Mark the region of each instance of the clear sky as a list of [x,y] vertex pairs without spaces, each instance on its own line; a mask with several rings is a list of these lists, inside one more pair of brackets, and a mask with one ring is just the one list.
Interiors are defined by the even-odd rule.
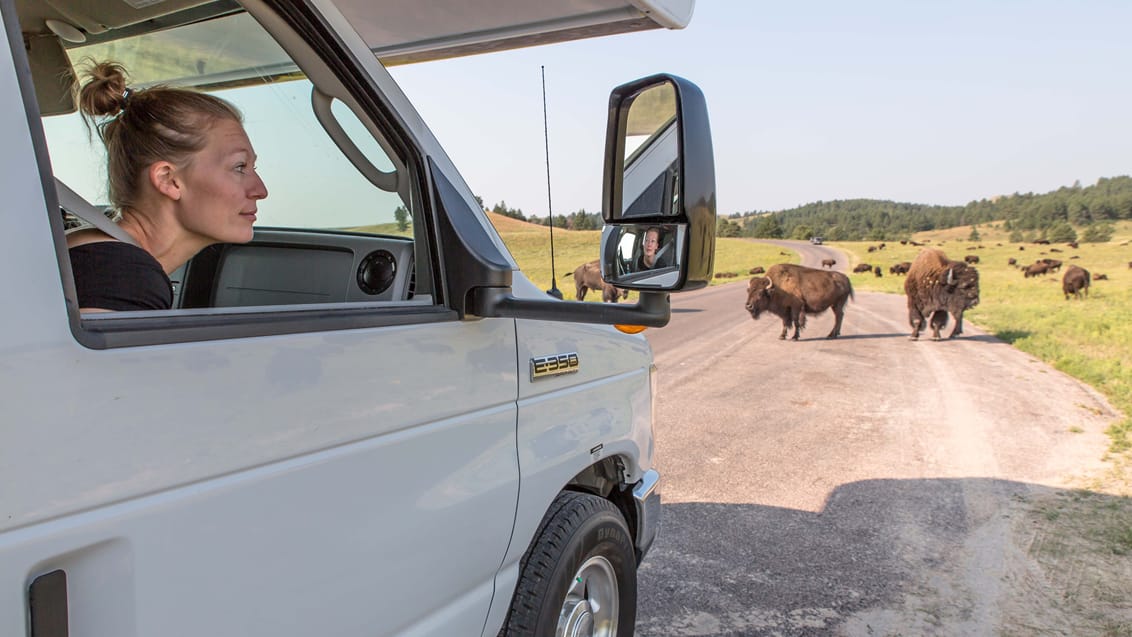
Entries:
[[555,214],[600,210],[603,142],[608,94],[615,85],[657,72],[669,72],[692,80],[705,92],[713,130],[719,213],[783,209],[815,201],[864,197],[930,204],[956,204],[1013,192],[1046,192],[1078,180],[1086,186],[1100,178],[1132,173],[1132,0],[889,1],[883,2],[763,2],[699,0],[689,28],[679,31],[657,30],[394,68],[390,70],[447,150],[474,192],[489,206],[501,200],[529,215],[546,215],[547,201],[540,66],[545,66],[553,205]]

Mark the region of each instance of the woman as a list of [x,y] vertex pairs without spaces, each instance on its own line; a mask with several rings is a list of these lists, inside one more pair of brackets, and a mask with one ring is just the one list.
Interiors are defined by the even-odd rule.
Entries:
[[81,311],[103,311],[169,309],[172,305],[172,287],[168,276],[207,245],[223,242],[244,244],[252,239],[258,201],[267,197],[267,189],[255,170],[256,155],[243,128],[240,111],[222,99],[188,90],[158,86],[134,91],[127,87],[125,70],[115,63],[105,62],[92,66],[79,97],[80,107],[89,125],[94,125],[107,149],[110,202],[121,215],[118,225],[135,245],[121,241],[99,230],[87,229],[68,234],[67,241]]

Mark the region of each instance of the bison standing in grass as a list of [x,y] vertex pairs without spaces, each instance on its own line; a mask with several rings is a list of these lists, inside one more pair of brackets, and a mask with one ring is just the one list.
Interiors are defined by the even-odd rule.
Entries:
[[603,302],[617,303],[619,299],[628,297],[628,290],[620,289],[602,280],[599,259],[578,266],[573,275],[576,288],[576,299],[580,301],[584,300],[588,289],[601,290]]
[[1067,301],[1072,296],[1077,299],[1082,299],[1082,293],[1086,299],[1090,285],[1090,274],[1087,270],[1076,265],[1070,265],[1065,272],[1062,283],[1063,292]]
[[940,330],[946,325],[949,312],[957,323],[948,337],[952,339],[962,333],[962,318],[964,311],[979,304],[979,280],[978,271],[965,262],[949,260],[941,250],[928,248],[922,251],[909,269],[905,283],[910,324],[912,328],[911,340],[916,340],[927,322],[931,326],[933,340],[940,340]]
[[790,264],[777,264],[768,269],[765,277],[753,277],[749,282],[746,309],[756,321],[762,312],[770,312],[783,320],[783,328],[779,338],[784,340],[790,327],[794,327],[793,340],[798,340],[801,330],[805,325],[807,314],[817,315],[831,308],[835,317],[835,325],[827,337],[832,338],[839,336],[844,314],[844,309],[853,292],[849,278],[844,273],[827,271]]

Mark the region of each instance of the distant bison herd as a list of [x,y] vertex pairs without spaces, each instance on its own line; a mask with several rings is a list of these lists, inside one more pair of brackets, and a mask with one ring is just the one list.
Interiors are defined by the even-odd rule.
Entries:
[[[777,264],[764,271],[761,267],[751,269],[752,276],[748,283],[746,309],[754,320],[767,312],[780,318],[784,325],[779,339],[784,339],[793,327],[792,339],[797,341],[806,324],[806,316],[820,314],[831,308],[836,322],[827,339],[840,336],[846,305],[854,293],[848,276],[831,269],[838,263],[834,258],[821,259],[821,269],[788,264]],[[933,341],[942,339],[941,332],[951,317],[956,323],[946,338],[954,338],[962,334],[963,313],[979,304],[980,298],[979,272],[974,266],[980,263],[980,257],[968,254],[960,261],[950,259],[938,248],[924,248],[913,262],[898,262],[888,268],[891,275],[906,275],[904,286],[912,340],[917,340],[923,330],[930,329]],[[1109,278],[1103,274],[1092,274],[1083,267],[1071,264],[1064,268],[1062,291],[1066,300],[1087,298],[1091,282]],[[1061,272],[1064,262],[1060,260],[1044,257],[1025,265],[1014,258],[1008,258],[1008,264],[1021,270],[1025,279]],[[871,273],[882,277],[881,265],[859,262],[851,269],[854,274]],[[875,252],[885,247],[869,246],[869,252]],[[1058,249],[1047,248],[1051,252],[1064,252]]]

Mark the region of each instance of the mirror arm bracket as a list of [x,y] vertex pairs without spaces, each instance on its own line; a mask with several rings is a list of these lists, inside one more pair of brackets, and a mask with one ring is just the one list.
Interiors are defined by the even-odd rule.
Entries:
[[561,301],[549,298],[545,300],[514,297],[509,288],[481,287],[471,291],[469,302],[469,313],[481,317],[499,317],[599,324],[643,325],[649,327],[663,327],[670,321],[671,313],[668,292],[655,292],[641,291],[637,304],[629,305],[609,303],[590,303],[574,301]]

